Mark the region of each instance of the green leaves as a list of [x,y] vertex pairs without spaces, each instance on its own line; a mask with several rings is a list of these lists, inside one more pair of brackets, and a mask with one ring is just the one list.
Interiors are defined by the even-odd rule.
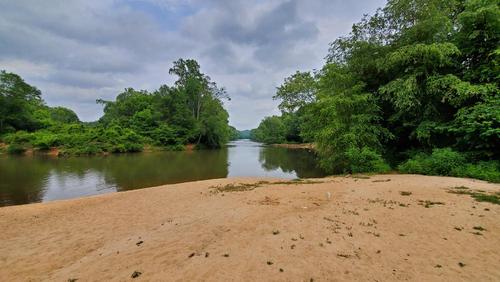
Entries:
[[395,75],[406,74],[424,75],[433,73],[445,67],[452,65],[454,57],[460,54],[459,49],[454,44],[446,42],[448,43],[418,44],[404,46],[389,54],[386,57],[379,60],[379,68],[384,71],[389,72],[394,72]]
[[270,116],[272,117],[267,117],[262,120],[258,127],[252,131],[252,139],[263,143],[270,144],[283,143],[285,140],[286,129],[281,117],[275,116]]
[[457,113],[454,121],[449,130],[458,136],[458,146],[463,149],[470,150],[480,150],[491,157],[500,154],[498,142],[500,139],[500,99],[498,95],[490,97],[483,102],[470,107],[461,108]]
[[290,77],[286,78],[285,77],[285,81],[281,86],[277,88],[277,92],[273,99],[280,99],[281,101],[279,108],[282,112],[294,112],[308,103],[314,101],[316,92],[316,81],[310,72],[297,72]]
[[494,84],[490,84],[474,85],[469,82],[461,80],[456,76],[452,74],[443,75],[433,76],[428,79],[426,87],[429,92],[433,95],[441,98],[441,102],[448,103],[454,107],[458,108],[463,105],[468,103],[485,100],[490,96],[495,96],[499,90]]
[[[180,59],[174,63],[171,73],[180,77],[173,87],[161,86],[159,90],[152,92],[128,88],[118,95],[115,101],[96,101],[104,106],[104,116],[94,125],[80,123],[75,113],[68,109],[60,107],[52,108],[45,106],[37,89],[25,83],[19,76],[1,71],[0,76],[0,135],[7,131],[20,132],[5,136],[6,142],[25,149],[30,147],[46,150],[56,146],[62,147],[62,152],[69,154],[86,154],[131,152],[142,151],[145,143],[152,145],[165,146],[178,148],[189,142],[200,144],[211,148],[223,146],[229,137],[228,115],[222,104],[221,98],[224,91],[216,87],[209,77],[200,72],[197,61]],[[19,130],[35,131],[29,134]]]
[[[500,7],[497,0],[389,0],[384,8],[380,9],[371,17],[366,16],[358,23],[354,24],[350,34],[331,42],[326,64],[315,76],[315,95],[312,101],[301,100],[300,104],[290,103],[290,98],[300,97],[300,84],[293,84],[290,77],[282,87],[289,96],[280,93],[274,96],[281,99],[284,108],[291,104],[301,113],[301,135],[316,142],[321,165],[332,172],[372,170],[361,165],[381,154],[390,159],[397,161],[406,156],[408,151],[429,150],[451,146],[450,150],[436,151],[431,158],[444,164],[458,154],[455,150],[467,152],[474,159],[461,161],[497,159],[500,155],[500,93]],[[415,171],[424,171],[426,166],[436,164],[423,161],[424,157],[417,157],[406,165],[415,165]],[[471,165],[465,171],[478,171],[480,166]],[[438,169],[437,174],[449,173]]]

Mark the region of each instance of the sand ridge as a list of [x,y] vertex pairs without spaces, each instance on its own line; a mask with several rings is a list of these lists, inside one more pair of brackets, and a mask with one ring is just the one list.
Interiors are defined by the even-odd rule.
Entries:
[[[0,208],[0,277],[5,281],[67,281],[72,278],[81,281],[190,281],[194,280],[215,281],[249,281],[262,280],[285,281],[383,281],[392,280],[437,281],[461,280],[472,281],[500,281],[500,205],[476,201],[468,195],[448,193],[451,187],[465,187],[490,193],[500,193],[500,185],[467,179],[411,175],[378,175],[366,177],[335,177],[292,182],[273,179],[236,178],[201,181],[53,202]],[[237,187],[237,193],[224,187]]]

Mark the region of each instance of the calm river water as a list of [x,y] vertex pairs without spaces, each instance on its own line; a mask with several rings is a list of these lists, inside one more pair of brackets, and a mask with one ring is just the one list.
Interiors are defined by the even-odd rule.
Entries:
[[219,150],[208,150],[173,152],[159,152],[87,157],[56,158],[48,156],[18,157],[14,156],[0,155],[0,206],[4,206],[73,198],[91,195],[136,189],[167,184],[199,180],[240,176],[291,178],[306,178],[321,177],[326,174],[316,166],[314,154],[308,150],[271,147],[247,140],[239,140],[229,143],[227,147]]

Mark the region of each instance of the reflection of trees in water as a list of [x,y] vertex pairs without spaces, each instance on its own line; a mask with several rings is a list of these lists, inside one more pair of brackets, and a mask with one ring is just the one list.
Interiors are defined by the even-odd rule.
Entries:
[[168,152],[146,153],[88,157],[54,158],[45,156],[27,157],[7,157],[0,159],[0,206],[40,202],[43,198],[49,177],[56,181],[58,186],[64,186],[70,177],[85,181],[90,174],[104,179],[106,189],[115,185],[118,191],[141,188],[165,184],[207,179],[228,177],[228,152],[227,148],[218,150],[204,150],[189,152]]
[[107,182],[116,184],[119,191],[155,186],[171,183],[176,183],[214,178],[223,178],[228,176],[228,153],[226,148],[220,150],[205,150],[190,152],[169,152],[138,154],[122,155],[110,158],[107,158],[105,162],[101,163],[102,168],[100,170],[104,175]]
[[35,161],[30,157],[20,157],[14,156],[12,157],[0,159],[0,206],[23,204],[42,201],[44,193],[44,188],[52,166],[48,163],[41,161]]
[[280,168],[285,172],[295,172],[299,178],[308,178],[325,176],[325,174],[317,165],[316,158],[313,152],[305,149],[294,149],[266,146],[259,151],[259,161],[264,169],[269,170],[274,170]]

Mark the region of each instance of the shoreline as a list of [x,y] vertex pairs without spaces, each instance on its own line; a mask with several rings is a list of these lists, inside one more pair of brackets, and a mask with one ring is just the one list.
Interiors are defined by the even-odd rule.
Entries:
[[286,148],[293,149],[304,149],[315,150],[315,145],[312,143],[278,143],[276,144],[270,144],[270,146]]
[[81,198],[0,208],[0,260],[4,267],[0,268],[0,275],[7,280],[129,280],[135,271],[140,272],[139,280],[283,280],[327,280],[333,277],[339,280],[451,280],[455,279],[478,280],[498,280],[500,272],[496,265],[500,258],[500,205],[476,201],[465,193],[448,193],[455,187],[468,187],[469,191],[484,191],[489,194],[500,193],[500,185],[477,180],[448,177],[388,174],[367,176],[362,178],[340,176],[296,181],[260,178],[227,178],[181,183]]

